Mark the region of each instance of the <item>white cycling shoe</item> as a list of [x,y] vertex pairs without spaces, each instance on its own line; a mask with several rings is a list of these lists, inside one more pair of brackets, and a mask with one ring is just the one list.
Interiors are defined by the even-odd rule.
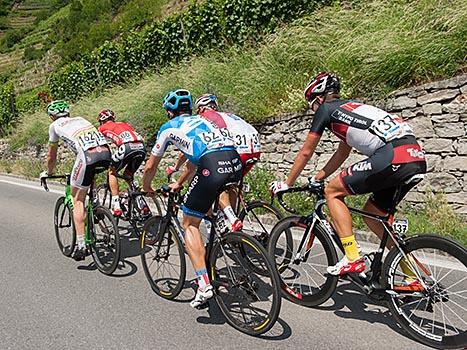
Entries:
[[194,299],[190,302],[190,306],[194,308],[197,308],[207,302],[209,299],[213,297],[213,288],[211,285],[207,285],[202,291],[200,287],[198,289]]

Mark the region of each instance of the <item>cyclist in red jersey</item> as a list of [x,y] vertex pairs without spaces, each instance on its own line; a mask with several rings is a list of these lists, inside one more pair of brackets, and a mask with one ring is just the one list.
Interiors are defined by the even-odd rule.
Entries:
[[[104,109],[98,115],[98,120],[100,124],[98,130],[107,138],[111,140],[117,146],[117,150],[112,156],[112,163],[109,169],[109,184],[112,196],[112,211],[115,216],[121,216],[122,212],[119,201],[119,189],[118,180],[116,176],[119,171],[124,168],[124,176],[128,178],[127,182],[133,181],[134,174],[146,157],[146,153],[143,138],[134,130],[132,126],[124,122],[115,122],[116,117],[114,112],[109,109]],[[138,204],[142,206],[140,209],[145,210],[143,202]]]
[[[338,275],[355,272],[362,272],[365,268],[365,261],[361,258],[352,228],[352,219],[344,200],[346,196],[368,193],[373,193],[365,205],[364,210],[384,217],[389,211],[396,188],[412,175],[426,173],[425,155],[417,141],[410,126],[398,117],[372,106],[339,98],[340,84],[336,75],[323,72],[313,78],[305,90],[305,97],[315,114],[307,139],[296,157],[292,168],[286,180],[273,182],[270,189],[273,194],[285,190],[292,186],[314,153],[323,132],[326,127],[341,140],[337,150],[324,167],[315,176],[315,181],[322,181],[336,171],[348,157],[352,148],[369,157],[353,165],[344,170],[326,185],[325,194],[333,225],[342,242],[346,256],[334,266],[328,267],[328,273]],[[383,230],[381,223],[365,217],[365,221],[373,232],[382,238]],[[406,262],[402,261],[400,266],[409,277],[411,272]],[[413,185],[403,185],[401,200]]]
[[[197,114],[213,123],[219,128],[227,128],[235,142],[236,149],[240,156],[243,168],[242,176],[246,175],[260,158],[260,143],[258,131],[251,125],[241,118],[231,113],[220,112],[216,96],[212,94],[204,94],[197,99],[195,103]],[[242,229],[243,225],[236,215],[232,207],[235,202],[237,194],[234,190],[222,194],[219,198],[220,206],[232,226],[232,231],[238,231]]]

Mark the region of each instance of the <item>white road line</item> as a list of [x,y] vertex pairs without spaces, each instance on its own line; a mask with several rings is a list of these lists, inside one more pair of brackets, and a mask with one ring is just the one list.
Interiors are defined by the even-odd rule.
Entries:
[[[46,192],[45,191],[42,186],[36,186],[27,184],[19,183],[2,179],[0,179],[0,182],[18,186],[28,188],[37,190]],[[53,189],[49,189],[49,192],[58,194],[62,194],[65,192]]]

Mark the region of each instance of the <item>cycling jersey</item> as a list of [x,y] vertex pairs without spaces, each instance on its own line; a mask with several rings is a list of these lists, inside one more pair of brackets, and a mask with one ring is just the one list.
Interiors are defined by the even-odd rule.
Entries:
[[239,154],[252,153],[256,153],[260,152],[260,141],[258,131],[251,125],[236,115],[229,113],[218,112],[213,110],[206,110],[199,115],[213,123],[220,128],[227,128],[231,134],[231,135],[234,140],[236,149]]
[[98,130],[106,137],[112,140],[117,146],[121,146],[123,144],[131,142],[143,142],[143,138],[132,128],[132,126],[124,122],[119,122],[109,121],[99,126]]
[[397,116],[392,115],[376,107],[347,100],[338,99],[333,101],[322,104],[315,113],[310,131],[321,136],[326,127],[349,146],[355,148],[361,153],[368,156],[372,155],[376,150],[393,140],[409,135],[413,135],[413,131],[409,125]]
[[66,146],[70,148],[77,156],[73,168],[71,176],[71,185],[80,188],[85,188],[90,185],[95,174],[98,170],[107,169],[110,164],[110,151],[104,136],[88,121],[81,117],[69,118],[71,117],[62,117],[54,121],[49,128],[49,143],[53,144],[57,144],[60,138],[65,142]]
[[89,121],[81,117],[76,117],[72,118],[68,117],[62,117],[54,121],[49,128],[49,143],[54,144],[58,143],[60,137],[70,149],[77,155],[80,150],[85,151],[95,147],[108,145],[105,138]]
[[225,150],[234,150],[234,142],[226,128],[219,128],[205,119],[198,116],[179,116],[162,125],[157,136],[157,140],[151,152],[155,156],[162,156],[170,143],[176,146],[186,157],[192,163],[198,165],[201,157],[206,154],[213,152]]

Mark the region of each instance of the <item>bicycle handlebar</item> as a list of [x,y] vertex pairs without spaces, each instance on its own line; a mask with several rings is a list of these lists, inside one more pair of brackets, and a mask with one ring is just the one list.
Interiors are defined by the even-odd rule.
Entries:
[[52,175],[45,177],[41,178],[41,186],[46,190],[44,191],[49,192],[49,189],[47,183],[47,179],[67,179],[67,183],[69,181],[71,174],[67,174],[69,173],[62,175]]
[[318,198],[324,198],[324,184],[321,182],[316,182],[309,180],[308,184],[304,186],[290,188],[284,191],[281,191],[276,194],[279,204],[287,211],[293,214],[297,214],[297,211],[286,204],[283,198],[284,195],[290,193],[308,192],[311,196],[313,194],[318,196]]

